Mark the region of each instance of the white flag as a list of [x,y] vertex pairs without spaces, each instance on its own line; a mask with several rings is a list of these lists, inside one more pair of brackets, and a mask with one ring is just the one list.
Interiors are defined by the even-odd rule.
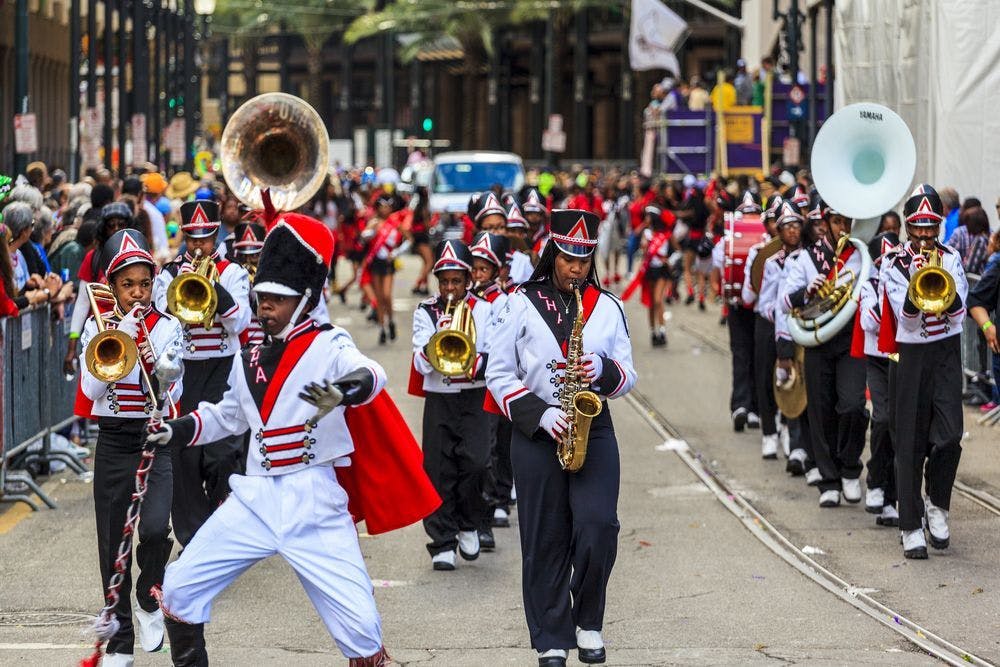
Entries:
[[673,50],[687,29],[687,23],[659,0],[632,0],[629,48],[630,65],[632,69],[638,71],[656,69],[665,69],[680,77],[680,67]]

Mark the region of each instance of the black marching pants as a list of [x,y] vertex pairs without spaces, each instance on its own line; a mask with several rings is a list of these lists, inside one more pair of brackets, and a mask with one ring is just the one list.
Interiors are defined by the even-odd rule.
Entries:
[[483,404],[486,388],[479,388],[446,394],[427,391],[423,419],[423,442],[424,468],[442,500],[442,505],[422,522],[431,542],[426,546],[431,556],[457,548],[457,535],[459,531],[477,530],[484,525],[488,513],[492,511],[485,494],[493,449],[497,416],[483,411]]
[[[511,492],[513,485],[513,473],[510,455],[510,450],[512,423],[504,417],[498,417],[496,421],[496,438],[493,451],[489,493],[493,508],[500,508],[508,512],[511,504]],[[488,523],[493,518],[489,516]]]
[[888,358],[866,356],[867,381],[872,405],[870,440],[870,456],[867,467],[866,485],[868,489],[881,488],[884,493],[885,505],[894,505],[896,501],[895,453],[889,419],[891,408],[890,377],[890,367],[894,364]]
[[[193,447],[172,448],[173,476],[173,517],[174,533],[180,544],[186,546],[200,527],[229,494],[229,475],[241,472],[244,435],[239,435]],[[195,411],[201,401],[213,403],[220,401],[228,387],[228,380],[234,356],[209,359],[185,361],[184,391],[180,403],[181,415]]]
[[[104,591],[114,573],[114,564],[122,538],[126,516],[135,487],[135,478],[145,437],[146,420],[101,417],[94,464],[94,495],[99,561]],[[173,543],[169,536],[169,525],[172,487],[171,480],[171,461],[168,452],[161,450],[156,453],[148,478],[148,485],[141,509],[135,556],[139,569],[136,585],[136,598],[141,609],[151,612],[158,608],[158,603],[150,594],[151,587],[161,585]],[[135,637],[131,609],[131,561],[126,567],[115,612],[120,624],[119,632],[107,643],[108,653],[133,653]]]
[[924,477],[927,496],[934,505],[945,510],[949,510],[952,490],[961,455],[961,439],[963,431],[961,343],[959,335],[923,344],[899,344],[899,358],[895,386],[895,466],[901,530],[915,530],[921,528],[924,509],[921,493],[921,482]]
[[535,650],[568,649],[576,647],[575,628],[600,631],[603,625],[607,584],[616,558],[619,527],[617,512],[620,472],[618,446],[608,408],[604,409],[592,424],[586,461],[576,474],[562,470],[556,456],[556,443],[540,429],[531,439],[515,428],[512,435],[511,454],[518,497],[518,519],[522,556],[522,584],[525,613],[532,646]]
[[773,376],[777,355],[774,325],[765,318],[759,315],[754,315],[755,319],[754,346],[754,369],[755,385],[761,428],[763,435],[773,435],[777,433],[777,407],[774,395],[774,383]]
[[796,418],[789,418],[787,421],[789,431],[790,445],[790,450],[801,449],[806,452],[806,471],[815,466],[815,459],[813,455],[813,450],[812,437],[809,420],[808,409],[806,409]]
[[822,476],[819,491],[840,490],[842,478],[858,479],[862,471],[861,456],[863,452],[868,424],[868,415],[865,405],[865,360],[850,356],[852,326],[846,326],[833,339],[819,346],[806,348],[804,365],[808,400],[809,421],[813,444],[813,457]]
[[754,370],[755,364],[754,356],[755,344],[755,315],[752,310],[738,306],[729,306],[727,318],[732,364],[732,389],[729,410],[734,411],[741,407],[750,412],[757,412],[757,399]]

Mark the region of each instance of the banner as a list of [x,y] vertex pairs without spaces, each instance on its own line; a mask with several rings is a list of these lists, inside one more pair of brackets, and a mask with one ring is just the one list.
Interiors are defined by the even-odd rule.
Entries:
[[680,77],[680,67],[674,51],[687,30],[687,23],[659,0],[632,0],[629,44],[629,54],[631,69],[638,71],[657,69],[665,69]]
[[763,153],[762,130],[763,108],[758,106],[734,106],[717,115],[719,146],[724,147],[719,162],[720,171],[731,176],[740,175],[762,175],[763,165],[768,164]]

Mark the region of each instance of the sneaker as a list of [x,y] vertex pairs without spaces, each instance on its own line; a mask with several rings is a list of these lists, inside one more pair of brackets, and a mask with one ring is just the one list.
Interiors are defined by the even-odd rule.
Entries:
[[156,652],[162,647],[164,638],[164,617],[161,609],[157,609],[153,612],[147,612],[136,606],[134,613],[137,624],[141,648],[146,652]]
[[478,559],[480,551],[480,545],[478,532],[474,529],[469,531],[460,531],[458,535],[459,552],[463,559],[470,561]]
[[882,488],[874,487],[876,488],[869,488],[866,493],[865,506],[866,512],[873,514],[878,514],[882,513],[885,503],[884,492]]
[[511,504],[516,505],[517,498],[516,487],[516,486],[512,484],[510,495]]
[[822,476],[818,469],[814,467],[807,470],[805,474],[805,480],[808,486],[817,486],[822,480]]
[[773,435],[764,435],[762,439],[761,453],[762,458],[772,460],[777,458],[778,444],[779,446],[777,433]]
[[437,553],[432,558],[432,568],[436,571],[452,571],[456,569],[456,564],[455,553],[453,550]]
[[841,497],[841,492],[834,489],[831,490],[823,491],[820,496],[819,506],[823,508],[828,508],[837,507],[840,505]]
[[747,427],[751,429],[760,429],[760,420],[759,416],[752,411],[748,413],[747,420]]
[[930,539],[931,546],[936,549],[945,549],[949,547],[950,535],[948,521],[949,512],[934,505],[928,498],[925,502],[925,519]]
[[481,552],[491,552],[495,551],[496,545],[495,539],[492,533],[492,528],[478,530],[478,536]]
[[509,514],[505,508],[497,507],[494,511],[492,522],[493,527],[510,527]]
[[844,500],[849,503],[856,503],[860,502],[862,495],[860,480],[856,478],[854,479],[842,478],[842,488]]
[[794,476],[801,476],[805,474],[806,470],[806,463],[807,455],[804,449],[797,448],[790,452],[786,466],[786,472],[787,472]]
[[606,662],[606,652],[602,635],[600,631],[587,631],[577,627],[576,630],[576,638],[578,650],[578,657],[580,661],[585,664],[598,664]]
[[923,529],[915,529],[917,530],[901,531],[901,537],[904,553],[904,557],[908,559],[927,559],[928,557],[926,542]]
[[890,504],[883,507],[881,513],[876,518],[876,526],[893,527],[898,526],[899,520],[899,516],[895,506]]
[[733,422],[733,427],[735,432],[743,432],[747,423],[748,414],[746,408],[740,407],[733,411],[731,418]]
[[102,667],[133,667],[134,663],[134,657],[132,654],[116,653],[106,653],[100,663]]
[[790,453],[790,432],[788,426],[782,423],[779,428],[779,438],[784,456],[789,459]]
[[387,341],[387,333],[385,329],[384,328],[380,330],[379,339],[378,341],[379,345],[385,345]]

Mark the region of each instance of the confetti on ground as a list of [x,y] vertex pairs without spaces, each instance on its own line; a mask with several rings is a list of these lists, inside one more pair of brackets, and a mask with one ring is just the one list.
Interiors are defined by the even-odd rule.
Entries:
[[651,547],[652,543],[645,540],[639,540],[638,542],[641,547]]
[[753,580],[759,581],[763,581],[766,577],[762,575],[752,575]]
[[972,595],[975,595],[980,594],[984,592],[983,588],[979,587],[977,587],[972,591]]
[[917,630],[916,633],[917,637],[921,638],[926,639],[926,635],[925,635],[919,630]]
[[801,549],[803,553],[807,555],[826,555],[824,551],[820,548],[807,545]]
[[412,585],[412,582],[408,581],[396,580],[372,579],[372,584],[374,588],[386,588],[406,586]]
[[754,650],[757,651],[762,651],[767,648],[767,644],[758,643],[754,645]]
[[899,617],[898,616],[894,616],[893,618],[894,622],[901,625],[902,624]]

